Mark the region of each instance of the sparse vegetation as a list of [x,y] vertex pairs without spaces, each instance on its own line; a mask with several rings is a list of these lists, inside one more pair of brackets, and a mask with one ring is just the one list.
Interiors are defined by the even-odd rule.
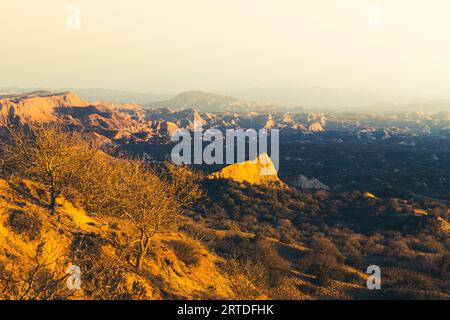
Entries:
[[[10,248],[0,250],[0,296],[9,299],[54,299],[72,297],[64,285],[66,265],[70,262],[78,265],[83,271],[83,297],[94,299],[122,299],[175,298],[186,297],[186,292],[176,292],[162,274],[154,275],[156,269],[178,278],[206,267],[212,269],[223,292],[212,287],[191,289],[192,297],[222,297],[239,299],[320,297],[337,283],[363,287],[365,282],[360,274],[370,264],[382,265],[386,294],[397,296],[421,297],[430,293],[449,294],[449,242],[440,222],[448,220],[448,206],[428,200],[392,201],[380,198],[367,198],[364,192],[310,192],[287,188],[278,189],[224,181],[207,180],[200,185],[202,178],[186,167],[174,166],[168,163],[153,164],[137,158],[109,153],[92,142],[88,136],[59,125],[31,125],[27,127],[10,127],[2,138],[1,151],[2,177],[6,182],[2,187],[1,231],[15,241],[21,241],[22,249],[11,254]],[[29,256],[30,247],[42,242],[49,229],[61,242],[60,252],[65,252],[58,261],[38,247],[35,256]],[[169,248],[170,258],[157,250],[160,243]],[[414,215],[414,209],[426,208],[430,215]],[[207,259],[211,256],[218,256],[217,266]],[[359,294],[348,293],[348,298]],[[180,231],[175,238],[169,236]]]
[[29,240],[34,240],[38,239],[41,233],[42,225],[40,218],[39,213],[31,210],[16,209],[11,211],[10,216],[9,214],[8,224],[16,233],[25,235]]
[[48,207],[52,213],[55,213],[56,204],[56,200],[61,194],[63,190],[75,177],[77,173],[82,172],[84,164],[90,159],[92,150],[89,146],[81,137],[79,133],[71,131],[57,124],[34,124],[27,127],[19,126],[7,125],[7,136],[3,139],[1,148],[2,156],[3,169],[8,173],[20,174],[23,178],[28,178],[36,181],[44,185],[47,189],[49,193]]
[[340,273],[340,268],[343,258],[337,247],[329,240],[325,238],[313,237],[310,247],[312,251],[303,259],[299,263],[302,268],[308,273],[315,275],[319,285],[329,285],[329,280],[339,277]]
[[174,251],[177,257],[182,261],[188,266],[196,266],[200,263],[202,258],[202,254],[201,250],[198,245],[191,241],[185,241],[179,240],[177,241],[172,241],[170,244]]
[[[331,285],[334,280],[356,283],[365,286],[364,280],[346,268],[348,265],[363,273],[369,265],[376,264],[383,267],[385,277],[390,278],[389,272],[395,273],[390,267],[395,266],[402,270],[417,272],[424,281],[402,283],[401,290],[414,290],[432,288],[437,292],[444,292],[448,294],[450,286],[443,274],[447,274],[448,265],[444,256],[449,249],[448,234],[441,228],[437,217],[395,214],[388,200],[364,198],[363,193],[358,191],[343,193],[311,192],[288,189],[275,190],[260,186],[241,185],[231,182],[207,181],[204,189],[208,191],[208,200],[199,204],[190,215],[199,224],[209,228],[233,231],[237,236],[233,238],[204,241],[220,253],[229,254],[233,252],[240,242],[239,232],[257,234],[259,238],[273,238],[288,245],[303,244],[308,250],[294,254],[295,250],[286,256],[298,271],[315,276],[316,284],[323,286]],[[430,207],[434,204],[415,200],[414,207]],[[399,287],[392,282],[387,282],[383,285],[396,291]],[[433,278],[433,286],[425,283]]]
[[[41,241],[37,246],[35,250],[35,254],[30,258],[30,264],[24,265],[15,264],[10,268],[6,268],[5,263],[0,263],[0,299],[17,300],[39,300],[66,299],[71,297],[74,292],[67,289],[66,282],[68,276],[59,270],[63,264],[61,263],[62,257],[55,259],[48,258],[49,253],[45,251],[45,241]],[[18,269],[18,277],[16,274]]]
[[[76,237],[72,245],[73,261],[77,261],[86,270],[104,270],[93,277],[85,274],[86,286],[93,286],[89,294],[93,297],[104,298],[115,297],[121,299],[146,296],[145,289],[139,280],[135,280],[132,286],[123,286],[128,268],[126,263],[132,263],[137,270],[141,271],[150,246],[150,239],[156,234],[176,231],[181,209],[190,204],[201,194],[195,175],[185,168],[168,165],[161,167],[152,167],[137,159],[114,158],[91,143],[80,134],[58,125],[37,125],[26,127],[9,126],[1,148],[2,174],[4,178],[19,181],[29,179],[41,186],[48,192],[30,194],[27,201],[39,200],[46,204],[51,214],[57,216],[57,222],[61,219],[57,204],[59,198],[67,198],[93,216],[116,218],[133,227],[126,232],[125,243],[113,241],[119,260],[111,261],[100,259],[105,240],[97,242],[83,240],[79,242]],[[10,210],[7,224],[16,234],[22,234],[29,240],[39,240],[42,227],[41,217],[44,213],[21,209]],[[188,266],[198,263],[198,250],[186,243],[175,245],[177,252]],[[18,293],[20,299],[37,299],[43,295],[38,288],[34,288],[36,280],[29,284],[29,293]],[[17,296],[14,292],[14,281],[3,288],[6,294]],[[36,273],[44,275],[47,265],[36,260],[38,264]],[[8,279],[17,277],[16,272],[8,273],[5,268],[4,277],[5,285]],[[95,289],[101,282],[106,291],[98,291],[94,294]],[[57,274],[54,270],[47,282],[51,283]],[[44,290],[45,294],[52,295],[49,288]]]

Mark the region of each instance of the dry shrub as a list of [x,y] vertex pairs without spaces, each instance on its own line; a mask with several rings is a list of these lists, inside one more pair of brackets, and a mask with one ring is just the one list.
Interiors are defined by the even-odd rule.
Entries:
[[15,232],[23,235],[30,240],[35,240],[40,237],[42,226],[42,222],[38,215],[38,213],[32,210],[15,209],[11,211],[9,216],[8,223],[9,227]]
[[147,291],[144,284],[141,280],[137,280],[133,281],[131,286],[127,283],[127,278],[129,275],[127,268],[116,260],[103,256],[99,260],[99,256],[85,256],[76,261],[82,271],[83,289],[86,295],[93,299],[98,300],[139,300],[147,298]]
[[288,278],[286,278],[279,286],[270,292],[270,296],[269,297],[270,299],[281,300],[304,300],[309,298],[309,296],[303,292],[299,290],[299,288],[292,279]]
[[188,266],[197,266],[201,263],[202,254],[201,250],[197,244],[191,241],[181,240],[171,241],[170,244],[173,249],[176,256]]
[[278,287],[289,273],[291,267],[289,263],[278,255],[278,253],[272,242],[266,240],[250,239],[243,239],[236,249],[234,253],[238,259],[244,261],[248,259],[250,261],[255,265],[261,264],[259,265],[266,270],[267,279],[263,286],[268,289]]
[[14,262],[10,263],[8,269],[4,264],[0,263],[0,300],[62,300],[67,299],[75,294],[75,290],[68,290],[66,283],[68,275],[65,272],[65,262],[66,257],[62,256],[55,259],[49,259],[49,253],[53,251],[53,248],[45,249],[45,240],[37,244],[34,256],[26,263]]
[[185,224],[180,227],[179,230],[180,231],[188,235],[189,237],[204,243],[208,243],[217,239],[218,237],[215,232],[205,227],[189,223],[190,224]]
[[251,300],[260,299],[264,293],[264,288],[267,282],[267,270],[259,263],[255,264],[248,260],[231,259],[227,259],[220,267],[228,276],[231,288],[234,294],[232,299],[239,300]]
[[231,287],[235,295],[234,299],[258,299],[264,296],[270,297],[286,280],[290,270],[290,265],[283,259],[278,254],[272,243],[269,241],[254,239],[244,239],[236,237],[222,240],[220,244],[223,251],[224,247],[233,254],[226,254],[226,261],[221,267],[224,272],[228,274]]
[[318,236],[314,236],[311,243],[311,247],[312,251],[304,258],[299,261],[299,265],[303,272],[309,273],[315,275],[317,283],[322,286],[328,286],[331,279],[339,279],[342,275],[341,269],[343,258],[338,248],[329,240]]
[[85,295],[91,299],[98,300],[136,300],[147,299],[147,290],[145,284],[140,278],[136,278],[129,282],[131,274],[128,264],[120,257],[108,253],[116,251],[104,244],[100,238],[83,235],[75,237],[71,247],[71,261],[81,269],[82,288]]

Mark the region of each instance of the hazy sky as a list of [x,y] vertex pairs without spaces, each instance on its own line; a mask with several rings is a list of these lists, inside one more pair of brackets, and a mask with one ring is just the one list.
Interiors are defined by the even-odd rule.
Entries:
[[[450,94],[450,1],[446,0],[192,0],[38,0],[0,0],[0,38],[2,43],[0,51],[0,86],[43,87],[88,87],[113,88],[158,93],[170,93],[190,89],[217,91],[285,85],[299,85],[327,87]],[[66,25],[77,26],[67,8],[71,4],[79,6],[81,13],[80,30],[70,30]]]

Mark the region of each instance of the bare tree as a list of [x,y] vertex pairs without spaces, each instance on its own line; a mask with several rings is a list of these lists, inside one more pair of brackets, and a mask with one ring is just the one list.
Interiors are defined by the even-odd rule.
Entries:
[[135,256],[135,268],[140,270],[150,244],[150,240],[155,234],[167,232],[173,230],[178,224],[181,208],[190,204],[201,195],[200,188],[197,182],[197,177],[187,168],[174,166],[169,164],[155,168],[150,166],[143,161],[130,159],[118,159],[100,152],[86,162],[73,184],[81,196],[80,205],[92,214],[113,216],[125,218],[133,223],[136,232],[132,236],[133,240],[129,245]]
[[68,275],[60,268],[64,265],[62,256],[52,260],[47,257],[49,252],[44,252],[45,241],[41,241],[37,246],[34,257],[30,257],[30,265],[25,265],[13,264],[13,270],[7,270],[4,265],[0,265],[0,299],[19,300],[39,300],[66,299],[74,295],[74,291],[67,288],[66,283]]
[[70,132],[62,126],[57,124],[42,124],[25,127],[9,126],[7,129],[7,134],[2,144],[2,162],[7,171],[22,175],[23,177],[32,179],[46,186],[49,192],[49,200],[48,207],[53,214],[56,207],[56,200],[61,193],[64,187],[68,185],[70,180],[81,170],[84,163],[91,157],[89,144],[83,140],[80,134],[76,132]]
[[120,161],[99,150],[94,150],[83,164],[77,173],[76,178],[71,181],[71,189],[66,191],[68,198],[81,207],[83,207],[88,213],[96,215],[111,215],[116,216],[121,213],[119,205],[119,199],[122,194],[124,187],[120,181],[121,173],[121,166]]
[[77,194],[79,204],[91,214],[118,216],[129,219],[136,229],[136,239],[129,245],[135,251],[135,268],[140,270],[150,244],[150,239],[156,234],[171,231],[177,224],[181,208],[190,204],[200,196],[200,190],[194,174],[186,168],[168,165],[161,169],[152,168],[143,161],[130,159],[118,159],[110,156],[85,141],[79,133],[69,131],[59,125],[52,124],[28,128],[8,127],[8,137],[2,149],[2,158],[7,169],[39,182],[48,187],[50,196],[49,205],[51,212],[55,212],[56,200],[62,193],[69,198]]
[[142,161],[129,161],[124,166],[122,173],[123,175],[120,180],[125,189],[120,199],[120,206],[124,215],[132,221],[138,231],[136,262],[136,269],[140,270],[148,249],[150,240],[155,234],[168,232],[172,230],[177,226],[180,215],[180,209],[184,206],[191,204],[200,194],[200,190],[198,186],[195,182],[191,172],[185,169],[172,167],[169,173],[163,174],[159,174],[149,168]]

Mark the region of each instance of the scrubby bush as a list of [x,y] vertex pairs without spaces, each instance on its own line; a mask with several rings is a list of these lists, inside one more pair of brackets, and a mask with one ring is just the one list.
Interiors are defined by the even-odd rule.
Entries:
[[170,244],[176,256],[188,266],[196,266],[200,264],[202,257],[202,252],[198,245],[192,241],[182,240],[175,241],[171,241]]
[[4,263],[0,263],[0,300],[60,300],[67,299],[74,295],[74,291],[68,288],[66,282],[68,276],[65,272],[65,256],[60,256],[56,259],[50,259],[49,255],[51,248],[46,246],[46,242],[43,241],[38,243],[28,264],[19,263],[13,260],[10,263],[8,269]]
[[8,220],[8,224],[13,231],[19,234],[23,234],[25,236],[30,240],[35,240],[39,238],[41,232],[42,226],[42,222],[40,218],[38,213],[32,210],[16,209],[11,211]]
[[345,255],[345,262],[350,265],[356,267],[361,267],[364,261],[364,259],[361,253],[360,249],[354,246],[349,246],[346,248]]
[[254,263],[248,259],[241,260],[243,259],[230,258],[225,261],[220,267],[228,276],[231,288],[234,293],[234,299],[241,300],[252,300],[259,299],[264,292],[268,281],[267,269],[260,263]]
[[83,270],[82,277],[82,287],[85,294],[92,299],[99,300],[127,300],[131,299],[136,300],[147,298],[147,290],[142,281],[138,279],[134,280],[130,283],[128,280],[130,276],[129,269],[126,264],[119,260],[107,256],[103,256],[99,253],[89,251],[89,248],[94,244],[90,243],[87,247],[82,247],[72,248],[73,252],[73,262]]
[[266,240],[234,238],[234,242],[229,243],[231,248],[234,243],[235,247],[232,251],[232,257],[240,261],[247,261],[254,264],[261,264],[259,265],[266,270],[266,282],[264,287],[268,288],[272,288],[276,287],[280,284],[290,271],[290,267],[289,263],[280,257],[272,243]]
[[218,237],[214,231],[205,227],[196,225],[191,223],[187,224],[185,224],[181,226],[180,225],[179,231],[183,232],[195,240],[197,240],[204,243],[209,243],[212,241],[216,240]]
[[341,274],[340,270],[343,258],[337,247],[328,239],[319,237],[313,237],[312,241],[310,246],[312,250],[306,257],[299,261],[299,265],[305,271],[316,276],[316,279],[319,285],[328,285],[330,280],[338,278]]

